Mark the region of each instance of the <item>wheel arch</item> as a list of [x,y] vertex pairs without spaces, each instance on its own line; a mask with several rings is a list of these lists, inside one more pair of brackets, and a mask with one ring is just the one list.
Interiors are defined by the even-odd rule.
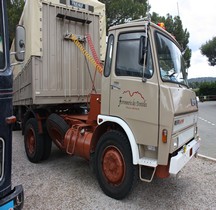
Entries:
[[127,123],[123,120],[117,117],[101,115],[99,115],[97,121],[98,121],[98,125],[93,135],[92,140],[93,138],[92,150],[94,151],[99,140],[99,139],[102,135],[104,133],[109,129],[113,129],[112,128],[122,131],[127,137],[129,141],[131,147],[133,163],[135,165],[137,165],[139,160],[139,152],[137,144],[135,140],[135,138],[130,128]]
[[35,109],[29,108],[24,115],[23,121],[22,124],[22,134],[24,134],[25,128],[27,122],[30,118],[34,118],[36,119],[38,123],[39,133],[42,134],[44,129],[43,129],[45,121],[49,114],[49,112],[45,109]]

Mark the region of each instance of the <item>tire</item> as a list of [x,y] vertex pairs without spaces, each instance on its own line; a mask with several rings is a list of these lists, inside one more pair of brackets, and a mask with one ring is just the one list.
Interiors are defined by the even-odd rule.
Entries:
[[95,153],[90,153],[89,166],[90,170],[94,175],[95,173],[95,164],[96,166],[95,161]]
[[52,141],[47,132],[45,132],[43,136],[44,147],[44,151],[42,157],[41,161],[42,160],[47,160],[49,157],[51,153],[52,143]]
[[26,154],[30,162],[35,163],[37,163],[42,160],[42,158],[44,151],[44,146],[43,135],[39,134],[38,131],[38,124],[36,119],[34,118],[30,118],[27,122],[25,128],[24,137],[24,141]]
[[60,149],[64,149],[64,137],[66,133],[69,128],[69,125],[65,122],[63,118],[58,115],[54,113],[47,118],[46,124],[47,130],[49,135],[53,141]]
[[95,170],[98,181],[101,188],[105,194],[115,199],[119,200],[124,198],[128,195],[132,188],[137,178],[137,167],[133,165],[132,160],[132,154],[130,145],[128,140],[126,136],[120,132],[112,130],[114,131],[109,131],[102,135],[97,145],[95,155]]

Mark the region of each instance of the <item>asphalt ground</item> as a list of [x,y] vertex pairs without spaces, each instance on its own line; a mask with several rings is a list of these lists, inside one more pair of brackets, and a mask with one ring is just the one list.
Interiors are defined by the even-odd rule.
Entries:
[[212,158],[216,159],[216,101],[208,101],[204,102],[199,102],[199,110],[198,127],[198,131],[201,138],[201,145],[199,150],[199,154]]
[[90,209],[107,210],[111,209],[113,210],[128,209],[133,210],[144,209],[155,210],[162,209],[166,210],[170,209],[179,210],[201,209],[216,210],[216,162],[200,158],[193,158],[177,177],[172,177],[165,179],[155,179],[150,183],[138,181],[136,185],[129,196],[123,200],[119,201],[106,196],[99,187],[95,176],[90,170],[88,162],[80,158],[68,156],[53,146],[52,152],[50,157],[47,161],[37,164],[30,163],[27,159],[24,149],[23,137],[20,131],[13,131],[13,169],[12,180],[13,186],[23,184],[25,196],[24,210],[66,210],[64,209],[79,210]]

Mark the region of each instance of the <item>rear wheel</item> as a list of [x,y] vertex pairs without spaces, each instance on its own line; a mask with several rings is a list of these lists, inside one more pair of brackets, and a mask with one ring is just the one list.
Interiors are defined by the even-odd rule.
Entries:
[[44,152],[44,148],[43,135],[39,134],[38,131],[38,124],[36,119],[34,118],[32,118],[28,120],[25,127],[24,140],[26,154],[30,162],[36,163],[42,160],[43,152]]
[[58,115],[54,113],[47,118],[46,124],[47,130],[49,134],[49,135],[53,141],[60,149],[64,149],[64,137],[66,133],[69,128],[69,126],[65,121],[63,118]]
[[96,175],[101,188],[105,194],[113,198],[118,199],[122,199],[128,195],[132,188],[136,179],[136,166],[133,165],[132,160],[132,155],[130,145],[128,141],[127,137],[118,131],[108,131],[101,137],[98,144],[96,148],[95,159],[95,163]]

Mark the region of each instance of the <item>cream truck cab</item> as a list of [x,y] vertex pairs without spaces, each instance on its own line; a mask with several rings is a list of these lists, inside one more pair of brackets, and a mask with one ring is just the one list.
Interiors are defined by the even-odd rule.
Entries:
[[199,138],[197,132],[198,109],[195,92],[188,88],[187,79],[187,74],[179,45],[173,36],[160,27],[147,21],[138,21],[112,27],[109,31],[106,59],[102,81],[101,108],[101,114],[98,118],[99,125],[105,122],[111,122],[120,125],[129,140],[132,156],[133,165],[139,165],[139,175],[141,180],[147,181],[151,181],[155,174],[160,177],[166,177],[170,174],[177,174],[196,153],[199,147]]

